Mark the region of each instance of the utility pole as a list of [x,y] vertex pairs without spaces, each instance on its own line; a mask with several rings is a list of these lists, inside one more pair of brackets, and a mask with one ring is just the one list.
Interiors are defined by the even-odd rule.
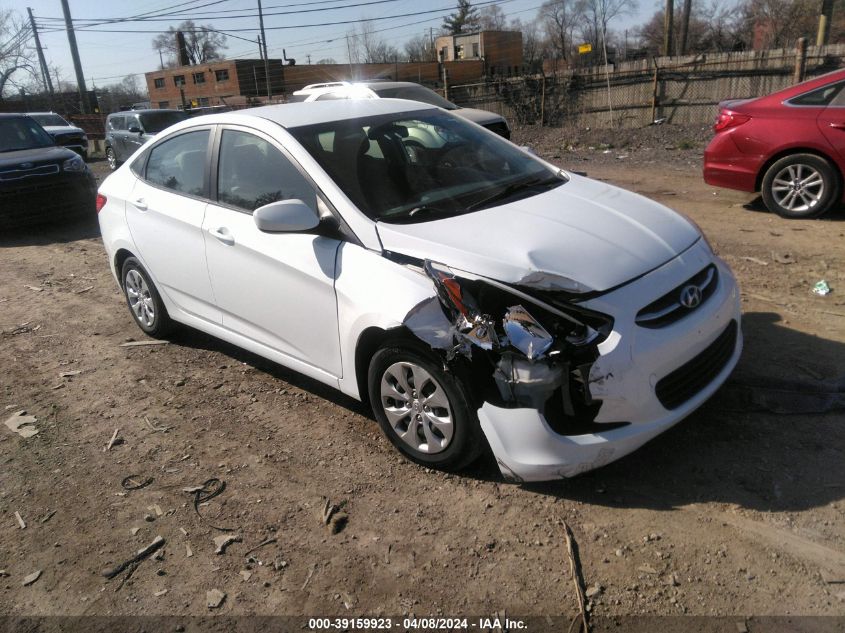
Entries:
[[821,12],[819,18],[819,22],[816,45],[818,46],[822,46],[828,43],[830,28],[830,24],[832,20],[833,6],[833,0],[822,0],[821,5]]
[[672,47],[674,22],[673,16],[674,6],[674,0],[666,0],[664,27],[664,39],[663,54],[668,57],[672,55],[673,45]]
[[43,52],[38,32],[31,8],[27,8],[31,26],[33,32],[44,85],[50,95],[51,103],[54,96],[54,92],[52,82]]
[[80,108],[82,114],[88,114],[87,92],[75,36],[70,10],[68,4],[68,0],[61,0],[71,54],[77,81],[80,98]]
[[691,11],[691,0],[684,0],[682,16],[680,39],[680,47],[679,54],[684,56],[687,52],[689,24]]
[[268,101],[271,97],[271,88],[269,67],[269,63],[266,38],[263,19],[263,14],[261,0],[257,0],[259,16],[260,30],[261,40],[262,44],[265,74],[265,78],[267,86],[267,91]]

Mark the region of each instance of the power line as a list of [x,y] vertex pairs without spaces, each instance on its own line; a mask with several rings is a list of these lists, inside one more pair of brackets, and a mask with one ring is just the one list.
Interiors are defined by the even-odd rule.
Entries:
[[[448,6],[429,10],[371,18],[360,18],[349,20],[308,24],[289,25],[270,27],[264,27],[268,30],[286,30],[359,23],[360,22],[372,22],[387,19],[415,16],[454,10],[454,6]],[[144,29],[128,30],[96,29],[85,29],[89,32],[112,33],[161,33],[161,30],[148,30]],[[500,4],[499,0],[490,0],[478,3],[472,6],[479,7],[494,4]],[[228,29],[227,32],[255,32],[256,28],[236,28],[234,29]],[[202,32],[202,29],[181,29],[185,32]]]
[[[370,0],[365,2],[360,2],[331,7],[326,7],[307,9],[303,9],[295,11],[271,12],[264,11],[263,16],[272,16],[291,15],[316,12],[321,12],[381,4],[406,1],[404,0]],[[218,14],[191,15],[198,20],[226,19],[229,20],[253,18],[260,17],[258,12],[233,16],[226,16]],[[173,22],[172,17],[157,17],[137,19],[129,19],[121,20],[121,22]],[[86,25],[88,26],[95,26],[105,24],[105,22],[99,22],[95,24]],[[307,5],[312,4],[322,4],[325,2],[318,2],[314,3],[303,3]],[[83,20],[74,20],[75,25]],[[339,0],[329,0],[336,3]],[[80,30],[86,26],[79,26]],[[183,17],[181,15],[173,17]]]

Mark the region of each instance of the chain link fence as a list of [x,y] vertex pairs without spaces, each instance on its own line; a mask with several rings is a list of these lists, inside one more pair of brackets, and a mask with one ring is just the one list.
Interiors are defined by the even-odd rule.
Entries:
[[714,54],[682,58],[660,58],[623,63],[605,70],[604,66],[559,73],[530,75],[449,86],[449,98],[460,106],[490,110],[522,124],[571,125],[586,127],[641,127],[656,122],[684,124],[711,123],[717,114],[717,106],[722,100],[758,97],[788,87],[801,77],[806,79],[843,67],[845,46],[835,46]]

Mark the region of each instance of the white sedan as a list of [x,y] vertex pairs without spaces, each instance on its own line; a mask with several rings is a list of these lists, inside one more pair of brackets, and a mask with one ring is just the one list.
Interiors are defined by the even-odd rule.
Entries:
[[507,479],[527,482],[573,476],[622,457],[684,418],[707,400],[728,377],[741,353],[739,293],[731,272],[691,221],[641,196],[563,171],[478,126],[423,103],[385,99],[288,104],[200,117],[177,124],[150,141],[102,184],[98,198],[99,222],[111,266],[137,325],[150,336],[163,337],[174,321],[202,330],[369,402],[386,436],[407,458],[432,467],[458,470],[489,448]]

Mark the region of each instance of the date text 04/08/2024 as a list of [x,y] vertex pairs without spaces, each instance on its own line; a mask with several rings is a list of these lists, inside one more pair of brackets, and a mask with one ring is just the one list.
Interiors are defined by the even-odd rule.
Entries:
[[401,620],[390,618],[310,618],[308,622],[308,628],[313,631],[326,630],[391,630],[395,625],[398,629],[401,621],[401,629],[407,631],[426,631],[468,629],[513,631],[527,629],[526,624],[523,620],[497,617],[464,618],[424,617],[419,618],[407,617]]

